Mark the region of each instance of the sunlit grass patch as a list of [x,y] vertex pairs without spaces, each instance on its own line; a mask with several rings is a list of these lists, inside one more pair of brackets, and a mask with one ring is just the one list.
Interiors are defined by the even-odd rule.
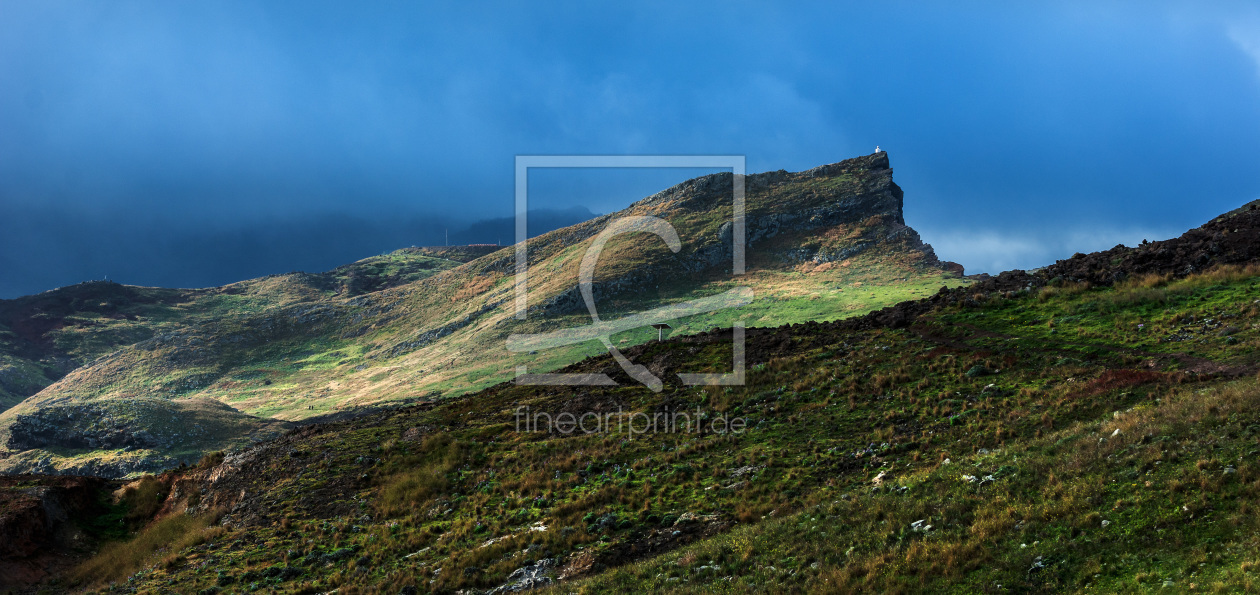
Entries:
[[147,565],[162,561],[164,565],[171,566],[179,563],[179,552],[185,549],[219,537],[227,533],[227,529],[216,524],[223,511],[214,511],[197,515],[173,514],[152,523],[127,540],[105,544],[98,553],[74,569],[69,576],[70,581],[85,587],[104,585],[124,579]]

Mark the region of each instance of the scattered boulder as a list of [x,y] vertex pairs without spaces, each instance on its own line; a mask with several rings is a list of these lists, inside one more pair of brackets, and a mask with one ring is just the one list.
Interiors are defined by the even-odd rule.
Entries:
[[519,568],[511,573],[508,578],[508,582],[489,591],[486,595],[499,595],[505,593],[515,593],[549,585],[553,582],[552,575],[557,562],[553,559],[547,558],[540,560],[533,564]]
[[700,522],[705,523],[717,521],[717,515],[713,514],[707,515],[699,514],[691,512],[685,512],[681,515],[680,515],[674,523],[674,526],[696,522]]

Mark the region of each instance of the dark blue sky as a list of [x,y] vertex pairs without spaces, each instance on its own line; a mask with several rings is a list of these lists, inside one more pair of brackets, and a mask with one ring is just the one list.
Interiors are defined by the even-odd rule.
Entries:
[[[906,218],[942,255],[975,271],[1038,266],[1077,252],[1172,236],[1260,194],[1260,10],[1245,4],[1058,2],[1037,7],[1011,2],[754,4],[669,2],[593,8],[586,3],[448,3],[35,2],[0,0],[0,298],[104,276],[135,284],[208,285],[274,272],[323,269],[398,246],[439,242],[442,230],[512,215],[513,157],[518,154],[743,154],[751,171],[804,168],[886,148],[906,194]],[[610,212],[683,176],[681,172],[571,176],[539,178],[536,207]]]

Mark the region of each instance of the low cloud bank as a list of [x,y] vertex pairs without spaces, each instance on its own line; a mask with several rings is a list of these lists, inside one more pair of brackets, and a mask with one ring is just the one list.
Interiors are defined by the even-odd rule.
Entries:
[[939,259],[961,263],[969,274],[981,272],[996,274],[1006,270],[1039,268],[1069,257],[1078,252],[1085,253],[1108,249],[1118,244],[1134,247],[1143,240],[1156,241],[1178,236],[1182,232],[1166,229],[1093,227],[1062,230],[947,230],[941,231],[921,230],[922,238],[933,246]]
[[[70,213],[60,210],[0,206],[0,299],[8,299],[85,281],[108,278],[125,284],[167,287],[200,287],[215,286],[266,275],[295,271],[322,272],[363,258],[409,246],[484,243],[512,244],[516,238],[513,217],[485,219],[471,222],[420,214],[403,214],[386,220],[338,213],[268,221],[252,221],[238,225],[210,225],[195,221],[164,221],[131,216]],[[585,221],[597,215],[583,207],[567,209],[530,211],[530,236]]]

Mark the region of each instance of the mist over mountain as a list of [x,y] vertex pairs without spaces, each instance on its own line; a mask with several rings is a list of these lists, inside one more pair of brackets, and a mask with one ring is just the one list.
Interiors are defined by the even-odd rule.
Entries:
[[[410,213],[389,216],[336,212],[287,218],[211,224],[193,220],[162,220],[115,213],[71,212],[55,209],[0,204],[0,299],[14,298],[88,280],[109,279],[132,285],[193,288],[215,286],[262,276],[294,271],[321,272],[363,258],[409,246],[515,242],[515,221],[512,216],[470,221],[447,216]],[[585,221],[597,215],[583,206],[564,209],[538,209],[529,213],[529,231],[532,236]]]

